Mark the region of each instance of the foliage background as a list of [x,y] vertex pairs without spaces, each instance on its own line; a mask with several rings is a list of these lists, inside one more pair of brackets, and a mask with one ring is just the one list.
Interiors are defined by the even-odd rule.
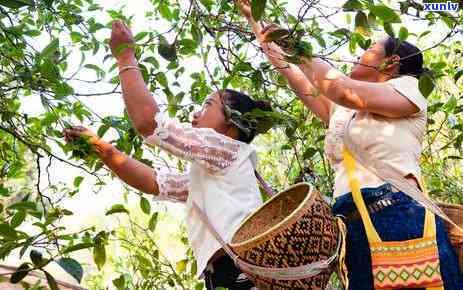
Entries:
[[[142,194],[113,181],[114,177],[105,169],[85,143],[65,145],[61,131],[70,124],[84,123],[125,153],[151,165],[183,170],[185,163],[143,146],[122,108],[120,88],[114,62],[107,45],[111,19],[123,19],[132,25],[137,43],[137,54],[145,79],[154,95],[168,112],[182,121],[188,121],[191,113],[213,90],[225,87],[240,89],[258,99],[270,100],[279,113],[280,126],[256,140],[260,160],[259,169],[275,189],[282,189],[302,175],[329,198],[333,180],[333,174],[323,154],[324,127],[300,103],[294,93],[287,88],[285,80],[266,62],[232,1],[192,0],[157,0],[132,2],[126,6],[122,1],[64,0],[0,0],[0,259],[14,262],[23,270],[16,273],[15,280],[35,267],[47,274],[48,284],[54,285],[52,276],[62,275],[63,268],[72,277],[91,289],[158,289],[162,287],[202,289],[203,285],[194,279],[195,265],[180,221],[183,215],[181,206],[154,202]],[[463,204],[462,165],[463,120],[462,65],[462,13],[424,12],[421,1],[385,1],[363,0],[335,1],[307,1],[253,0],[253,6],[265,5],[263,20],[306,31],[303,38],[312,44],[314,53],[327,59],[347,73],[354,59],[369,43],[388,32],[418,44],[423,49],[427,66],[432,70],[432,76],[420,79],[420,89],[427,95],[429,107],[429,124],[423,148],[422,166],[430,192],[438,200]],[[93,207],[99,215],[92,216],[87,209]]]

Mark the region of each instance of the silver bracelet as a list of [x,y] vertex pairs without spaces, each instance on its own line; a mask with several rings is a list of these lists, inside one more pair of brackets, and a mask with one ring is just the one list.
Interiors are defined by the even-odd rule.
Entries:
[[129,66],[124,66],[119,69],[119,74],[120,74],[128,70],[133,69],[140,71],[140,68],[138,66],[128,65]]

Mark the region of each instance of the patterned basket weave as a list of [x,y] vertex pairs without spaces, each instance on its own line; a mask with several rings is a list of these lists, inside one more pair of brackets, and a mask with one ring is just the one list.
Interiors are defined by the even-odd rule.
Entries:
[[[330,206],[324,201],[319,193],[311,188],[308,183],[300,183],[276,195],[268,201],[260,208],[246,219],[235,234],[230,245],[234,251],[245,261],[256,265],[270,268],[289,267],[299,266],[326,259],[335,253],[337,245],[338,229],[335,219],[332,215]],[[260,290],[295,289],[324,289],[332,272],[331,268],[330,270],[311,278],[290,281],[286,280],[271,280],[247,273]]]

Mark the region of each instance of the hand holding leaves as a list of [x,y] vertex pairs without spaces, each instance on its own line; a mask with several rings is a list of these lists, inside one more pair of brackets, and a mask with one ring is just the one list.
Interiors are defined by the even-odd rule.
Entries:
[[100,138],[95,134],[95,133],[88,129],[82,126],[72,126],[74,127],[67,128],[63,130],[64,137],[66,142],[72,142],[81,137],[87,138],[88,139],[92,142],[93,142]]
[[295,31],[290,31],[286,29],[280,27],[274,24],[265,27],[262,31],[262,41],[265,43],[274,42],[286,53],[285,57],[286,61],[293,63],[301,63],[300,57],[311,58],[313,52],[312,45],[305,41],[301,40],[302,36],[301,32]]
[[241,12],[248,20],[252,18],[251,8],[250,1],[248,0],[235,0],[235,1]]
[[82,158],[84,159],[94,154],[98,146],[96,146],[100,140],[100,139],[95,133],[88,129],[82,126],[74,126],[64,130],[63,133],[66,142],[70,144],[72,152],[72,157],[78,158],[78,159]]
[[117,20],[112,23],[112,30],[110,42],[110,46],[113,56],[118,59],[125,56],[134,56],[134,45],[135,43],[133,35],[129,27],[120,20]]

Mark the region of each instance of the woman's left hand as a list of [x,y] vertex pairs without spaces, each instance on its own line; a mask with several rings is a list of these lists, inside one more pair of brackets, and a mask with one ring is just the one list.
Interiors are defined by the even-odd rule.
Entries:
[[88,129],[82,126],[73,126],[63,130],[63,134],[66,142],[72,142],[81,137],[88,138],[91,144],[92,144],[96,143],[99,139],[99,138],[95,133]]

